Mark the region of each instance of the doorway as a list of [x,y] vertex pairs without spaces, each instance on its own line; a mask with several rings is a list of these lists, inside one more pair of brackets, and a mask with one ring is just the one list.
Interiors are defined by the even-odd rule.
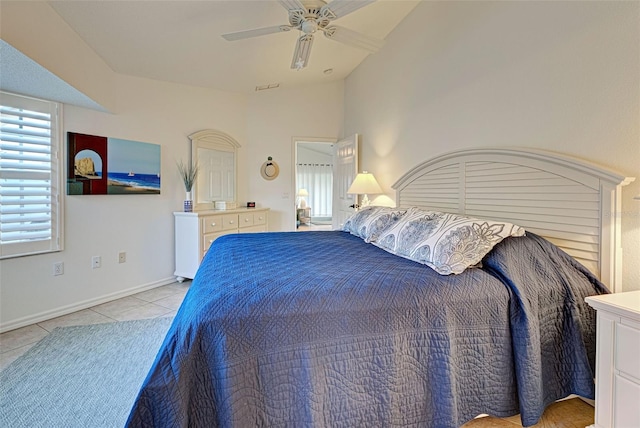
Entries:
[[305,138],[294,140],[295,161],[294,176],[295,223],[295,230],[300,231],[332,230],[334,145],[336,140],[326,139]]

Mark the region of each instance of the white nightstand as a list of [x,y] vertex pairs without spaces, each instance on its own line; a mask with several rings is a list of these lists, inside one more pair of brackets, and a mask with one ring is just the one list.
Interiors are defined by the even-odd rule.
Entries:
[[305,225],[310,225],[311,219],[311,210],[310,206],[305,208],[297,208],[297,217],[300,225],[304,224]]
[[597,311],[596,393],[595,424],[591,427],[600,428],[640,428],[640,291],[628,292],[586,297],[585,301]]

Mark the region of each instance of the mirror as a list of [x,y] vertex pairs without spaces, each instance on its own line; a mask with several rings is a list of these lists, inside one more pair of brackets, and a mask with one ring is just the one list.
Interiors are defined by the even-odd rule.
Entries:
[[188,136],[192,143],[192,162],[198,165],[199,171],[192,192],[194,204],[194,210],[201,210],[214,209],[214,201],[236,202],[237,150],[241,145],[229,135],[217,130],[203,130]]

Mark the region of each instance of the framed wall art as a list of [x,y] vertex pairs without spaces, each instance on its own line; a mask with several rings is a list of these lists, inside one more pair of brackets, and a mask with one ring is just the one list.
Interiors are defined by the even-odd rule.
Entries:
[[121,139],[68,132],[67,169],[67,195],[129,194],[160,194],[161,166],[161,145]]

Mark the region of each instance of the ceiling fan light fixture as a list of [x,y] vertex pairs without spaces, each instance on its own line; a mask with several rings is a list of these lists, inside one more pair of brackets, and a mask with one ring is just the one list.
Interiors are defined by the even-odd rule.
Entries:
[[301,27],[301,31],[306,34],[312,34],[316,32],[318,28],[318,25],[316,21],[312,19],[308,19],[303,22],[302,23]]

